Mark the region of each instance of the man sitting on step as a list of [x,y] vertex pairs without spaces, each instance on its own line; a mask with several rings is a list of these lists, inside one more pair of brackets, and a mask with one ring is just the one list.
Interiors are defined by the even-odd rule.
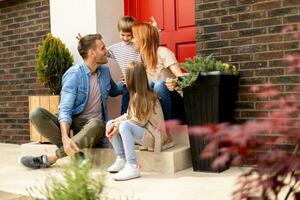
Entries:
[[[112,79],[110,73],[109,68],[103,64],[107,64],[107,50],[100,34],[90,34],[79,39],[78,46],[78,50],[84,62],[71,67],[63,76],[60,104],[58,117],[52,114],[48,111],[42,108],[34,109],[30,114],[30,119],[32,123],[42,136],[46,137],[51,143],[56,144],[58,148],[52,155],[42,155],[37,157],[29,156],[25,156],[20,159],[20,162],[27,167],[35,169],[49,167],[53,164],[60,158],[67,156],[77,155],[81,155],[80,150],[84,148],[91,147],[95,145],[105,138],[105,123],[107,120],[107,104],[108,96],[116,96],[122,94],[122,92]],[[69,135],[72,128],[74,136]]]

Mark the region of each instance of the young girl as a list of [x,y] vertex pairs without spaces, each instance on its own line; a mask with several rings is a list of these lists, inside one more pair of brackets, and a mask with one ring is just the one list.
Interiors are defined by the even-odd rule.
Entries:
[[144,65],[138,62],[132,62],[127,65],[125,72],[125,80],[130,95],[130,99],[127,113],[115,119],[108,122],[106,128],[106,135],[111,142],[117,156],[116,161],[108,169],[109,172],[114,173],[113,179],[118,180],[127,180],[139,177],[140,175],[140,170],[137,164],[135,150],[135,142],[141,143],[149,149],[154,149],[154,152],[159,153],[167,139],[167,136],[163,125],[164,119],[162,109],[159,101],[153,90],[149,88],[148,80]]

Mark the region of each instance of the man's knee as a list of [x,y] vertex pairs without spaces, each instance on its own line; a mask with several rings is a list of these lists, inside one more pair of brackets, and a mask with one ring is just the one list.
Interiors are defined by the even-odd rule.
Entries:
[[35,122],[40,119],[41,119],[42,115],[43,117],[43,112],[44,108],[37,107],[39,108],[35,108],[30,112],[29,119],[34,122]]
[[99,119],[95,118],[94,119],[90,119],[89,122],[88,121],[90,127],[92,127],[92,129],[98,131],[96,132],[100,134],[98,135],[102,135],[100,136],[104,135],[105,129],[105,125],[103,121]]

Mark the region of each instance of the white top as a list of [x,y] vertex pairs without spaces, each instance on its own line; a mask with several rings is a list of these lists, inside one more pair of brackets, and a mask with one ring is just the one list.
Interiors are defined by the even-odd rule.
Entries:
[[126,44],[123,42],[119,42],[108,47],[108,57],[114,59],[115,59],[119,66],[122,73],[124,74],[127,64],[133,61],[138,61],[140,62],[141,60],[139,52],[135,50],[132,42]]

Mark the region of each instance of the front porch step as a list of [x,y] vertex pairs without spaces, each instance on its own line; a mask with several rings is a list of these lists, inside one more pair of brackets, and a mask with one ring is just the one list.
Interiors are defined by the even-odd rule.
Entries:
[[[153,152],[143,151],[136,150],[137,157],[138,163],[143,171],[148,171],[163,172],[174,173],[181,170],[191,167],[191,160],[190,149],[189,145],[185,144],[178,144],[174,147],[166,150],[160,153],[158,160]],[[105,169],[114,162],[115,158],[115,154],[113,148],[93,148],[91,149],[85,149],[86,154],[92,161],[94,166],[103,168]],[[32,142],[21,145],[21,156],[27,155],[38,156],[42,154],[49,154],[54,152],[57,146],[50,144],[43,144]]]

